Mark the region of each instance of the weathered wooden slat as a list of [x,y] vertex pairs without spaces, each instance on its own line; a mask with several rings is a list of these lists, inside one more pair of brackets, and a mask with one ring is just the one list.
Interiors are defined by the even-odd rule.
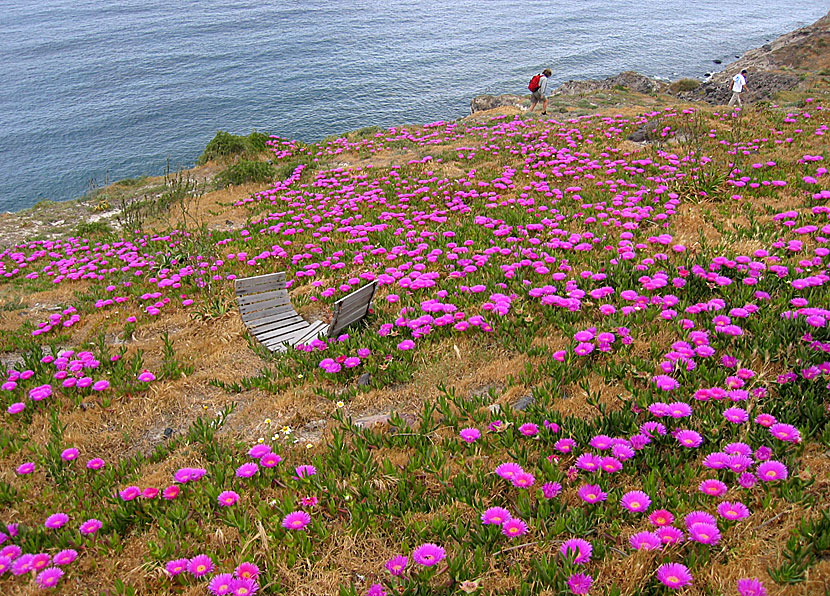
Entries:
[[257,327],[251,327],[248,329],[249,333],[257,337],[260,337],[274,331],[278,331],[290,326],[300,324],[300,323],[307,324],[305,320],[298,316],[295,316],[289,319],[284,319],[261,325]]
[[257,319],[262,319],[285,312],[294,312],[294,307],[290,304],[283,304],[279,306],[273,306],[269,308],[263,308],[262,310],[258,310],[242,315],[242,321],[246,323],[250,321],[254,321]]
[[285,271],[246,278],[236,279],[234,286],[237,294],[246,294],[258,291],[267,291],[273,289],[280,289],[285,288]]
[[300,337],[292,341],[292,345],[306,344],[320,336],[326,334],[328,326],[324,321],[319,321],[311,325],[311,326],[306,333]]
[[247,323],[247,327],[252,331],[255,332],[263,326],[275,325],[281,326],[303,319],[301,317],[292,311],[294,310],[259,319]]
[[265,301],[277,298],[284,298],[285,300],[289,300],[289,295],[287,289],[280,289],[266,292],[245,295],[237,297],[237,304],[241,306]]
[[334,308],[334,315],[327,336],[332,337],[338,334],[348,326],[366,316],[370,307],[377,285],[376,281],[362,287],[337,301]]
[[252,312],[265,310],[272,307],[282,306],[290,303],[290,301],[287,296],[285,297],[281,297],[245,305],[239,305],[240,314],[247,314]]
[[316,326],[325,325],[325,323],[318,321],[306,328],[295,331],[288,335],[268,340],[268,343],[283,343],[292,346],[297,345],[302,338],[309,336],[314,337],[320,330],[312,330]]
[[255,336],[261,341],[273,339],[281,336],[290,335],[295,332],[305,329],[309,327],[309,323],[301,318],[300,320],[270,331],[264,331],[261,333],[256,333]]

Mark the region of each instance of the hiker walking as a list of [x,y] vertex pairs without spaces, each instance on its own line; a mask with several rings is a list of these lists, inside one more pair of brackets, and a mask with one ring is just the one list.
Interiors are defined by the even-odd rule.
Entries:
[[748,70],[744,69],[732,78],[733,83],[732,86],[732,95],[727,106],[732,106],[737,102],[738,106],[742,107],[742,103],[740,95],[746,86],[746,81],[745,76]]
[[528,111],[533,111],[538,102],[542,102],[543,111],[541,112],[542,116],[547,114],[547,106],[548,102],[547,93],[547,87],[548,79],[552,74],[551,69],[545,69],[541,73],[534,76],[529,83],[528,88],[531,92],[531,105]]

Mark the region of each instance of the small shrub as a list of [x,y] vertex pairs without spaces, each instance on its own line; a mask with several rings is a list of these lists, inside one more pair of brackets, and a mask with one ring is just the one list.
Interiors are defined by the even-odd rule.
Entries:
[[693,79],[685,78],[674,82],[670,85],[669,89],[672,94],[676,94],[688,92],[692,91],[696,89],[701,85],[700,81]]
[[112,230],[109,225],[104,222],[99,221],[95,222],[83,222],[77,225],[74,233],[79,237],[86,238],[100,236],[108,236],[112,234]]
[[230,166],[219,174],[216,179],[217,183],[222,187],[226,187],[230,185],[239,185],[248,182],[269,182],[274,179],[276,175],[276,171],[274,167],[266,162],[260,161],[242,160],[237,163]]
[[247,136],[236,135],[220,130],[216,135],[206,146],[204,151],[198,159],[196,164],[201,165],[211,160],[220,159],[226,159],[232,157],[252,157],[267,150],[266,144],[270,137],[264,133],[254,132]]
[[147,183],[149,177],[145,176],[139,176],[141,177],[123,179],[115,183],[116,185],[125,187],[129,188],[133,188],[141,186]]

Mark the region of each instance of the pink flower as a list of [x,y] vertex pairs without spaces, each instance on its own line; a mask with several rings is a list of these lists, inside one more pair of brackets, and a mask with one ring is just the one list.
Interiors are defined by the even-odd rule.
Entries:
[[288,530],[303,530],[308,526],[311,521],[310,515],[304,511],[295,511],[286,515],[282,520],[281,525]]
[[474,428],[466,428],[461,430],[459,434],[461,439],[468,443],[473,443],[481,437],[481,433],[478,429]]

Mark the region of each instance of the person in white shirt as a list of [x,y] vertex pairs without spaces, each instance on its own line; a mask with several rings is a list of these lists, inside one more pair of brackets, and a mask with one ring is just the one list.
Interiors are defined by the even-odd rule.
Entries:
[[539,78],[539,88],[531,93],[531,105],[528,111],[533,111],[538,102],[542,102],[543,109],[541,113],[543,115],[547,115],[547,106],[548,102],[547,93],[547,88],[548,78],[552,75],[552,71],[549,69],[545,69]]
[[745,76],[747,72],[745,68],[740,73],[735,75],[732,79],[732,95],[728,105],[732,106],[736,103],[742,107],[741,94],[746,87],[746,81]]

